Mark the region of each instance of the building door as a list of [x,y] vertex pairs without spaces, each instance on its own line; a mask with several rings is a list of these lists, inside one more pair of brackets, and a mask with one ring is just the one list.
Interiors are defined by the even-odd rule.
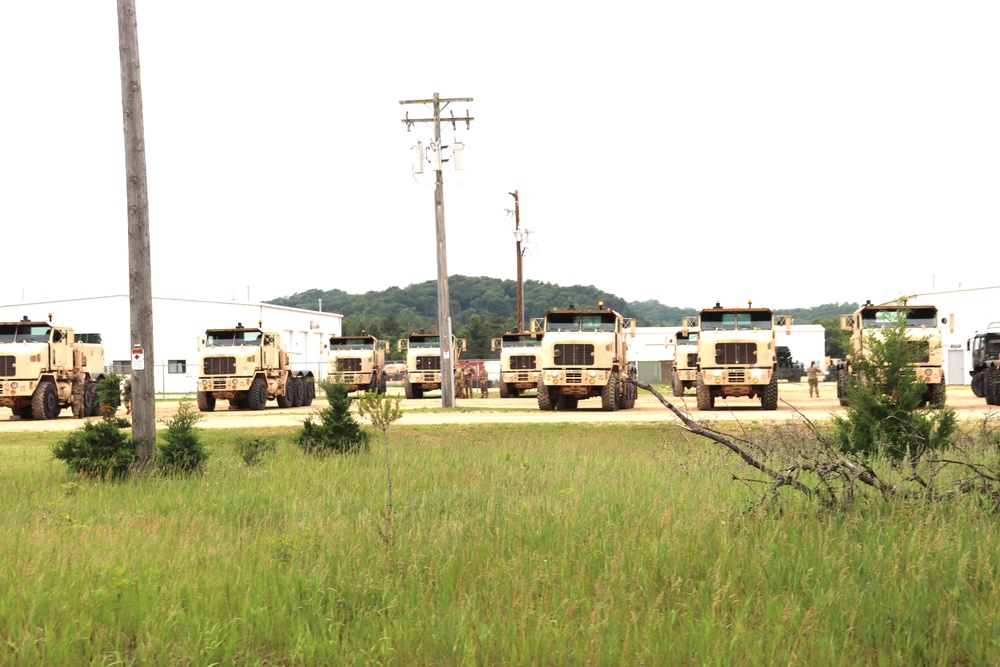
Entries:
[[947,362],[945,372],[946,376],[945,379],[946,383],[957,384],[968,384],[970,380],[965,371],[965,351],[960,348],[956,349],[947,349]]

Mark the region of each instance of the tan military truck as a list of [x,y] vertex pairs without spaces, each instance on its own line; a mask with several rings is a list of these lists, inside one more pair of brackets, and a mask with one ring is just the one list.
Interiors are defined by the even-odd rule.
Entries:
[[[405,398],[423,398],[426,392],[442,389],[441,366],[441,339],[438,334],[412,333],[406,338],[397,341],[397,351],[406,351],[406,375],[404,381]],[[466,348],[466,341],[452,336],[453,367],[457,366],[461,352]]]
[[[868,301],[852,314],[840,315],[841,329],[851,332],[850,349],[854,357],[865,355],[865,341],[873,337],[881,338],[883,328],[893,328],[904,320],[908,345],[916,356],[913,366],[917,379],[927,384],[922,404],[943,407],[945,399],[945,377],[943,367],[942,331],[939,326],[937,307],[929,305],[907,305],[904,301],[900,303],[874,305]],[[846,385],[856,374],[849,355],[848,360],[841,364],[837,388],[837,392],[841,405],[848,405]]]
[[206,330],[204,338],[199,339],[199,352],[204,347],[200,360],[197,384],[197,404],[202,413],[214,411],[217,399],[227,399],[231,407],[239,409],[263,410],[268,400],[276,399],[280,408],[310,406],[315,396],[314,375],[310,372],[292,371],[288,354],[280,345],[280,334],[259,328],[245,327],[239,322],[235,328]]
[[544,317],[531,320],[532,331],[542,332],[541,359],[542,372],[537,382],[537,397],[539,410],[572,410],[578,408],[578,400],[600,396],[602,410],[609,411],[634,408],[638,388],[627,379],[637,380],[636,364],[627,360],[627,337],[635,335],[635,322],[604,306],[600,301],[597,309],[578,309],[574,308],[549,310]]
[[349,391],[367,391],[385,394],[387,378],[385,359],[389,344],[370,335],[358,336],[330,336],[328,348],[328,376],[347,387]]
[[[674,335],[673,340],[674,357],[672,375],[673,393],[674,397],[682,397],[687,389],[696,387],[697,371],[698,343],[698,333],[696,318],[683,318],[684,327]],[[690,324],[691,320],[695,320],[694,325]]]
[[789,335],[792,319],[788,316],[776,316],[770,308],[752,308],[752,302],[745,308],[723,308],[717,302],[714,308],[703,309],[698,316],[699,329],[696,386],[697,409],[712,410],[717,398],[741,397],[760,398],[763,410],[776,410],[778,395],[776,341],[776,327],[785,327],[785,333]]
[[72,408],[73,367],[78,367],[85,379],[83,412],[85,416],[96,416],[100,414],[96,383],[105,376],[104,353],[99,334],[76,334],[72,328],[54,325],[45,321],[31,321],[26,317],[21,321],[0,323],[0,406],[10,408],[15,416],[25,419],[56,419],[62,408]]
[[525,390],[536,389],[541,370],[540,350],[543,333],[526,331],[517,333],[509,332],[491,340],[491,351],[500,351],[500,368],[499,393],[501,398],[519,397]]

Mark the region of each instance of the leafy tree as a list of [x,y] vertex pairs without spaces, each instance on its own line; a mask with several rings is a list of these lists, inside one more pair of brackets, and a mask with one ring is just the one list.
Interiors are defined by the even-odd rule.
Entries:
[[817,324],[823,326],[825,333],[825,354],[830,357],[840,359],[846,359],[850,346],[850,333],[840,328],[840,321],[839,316],[836,318],[818,318],[811,321],[810,324]]
[[862,354],[848,353],[853,374],[845,385],[848,406],[846,416],[834,416],[834,445],[843,452],[868,456],[884,454],[893,459],[916,461],[925,453],[945,447],[956,428],[955,412],[949,409],[920,409],[926,401],[927,386],[917,378],[913,365],[921,353],[908,341],[905,318],[901,317],[895,327],[880,329],[881,335],[867,335]]

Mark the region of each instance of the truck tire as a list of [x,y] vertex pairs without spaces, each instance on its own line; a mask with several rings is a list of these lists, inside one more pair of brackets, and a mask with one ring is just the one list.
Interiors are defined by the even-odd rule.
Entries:
[[267,397],[267,383],[261,376],[254,379],[248,392],[247,403],[247,407],[251,410],[262,410],[266,407]]
[[630,369],[628,376],[628,380],[624,384],[624,398],[620,404],[621,409],[630,409],[634,408],[637,397],[638,386],[634,383],[637,382],[637,371],[634,369]]
[[404,394],[407,399],[414,399],[413,390],[413,386],[407,378],[404,383]]
[[938,384],[927,385],[927,394],[926,394],[929,407],[934,408],[945,408],[945,402],[946,386],[942,377],[942,382]]
[[293,407],[294,397],[294,381],[292,377],[288,377],[285,382],[283,393],[275,397],[279,408],[284,409]]
[[99,415],[100,407],[95,383],[89,382],[84,385],[83,404],[83,416],[87,417]]
[[769,383],[764,389],[761,398],[762,409],[767,410],[776,410],[778,402],[778,386],[776,377],[773,377]]
[[601,390],[602,411],[615,411],[618,409],[619,395],[619,377],[617,372],[612,372],[606,385]]
[[58,396],[54,384],[50,381],[43,381],[37,387],[32,397],[32,414],[35,419],[44,420],[54,419],[58,416],[60,409],[58,401]]
[[711,393],[711,388],[705,385],[701,373],[699,372],[696,379],[696,397],[697,409],[705,411],[714,409],[714,398]]
[[972,376],[971,385],[972,391],[975,396],[981,398],[985,396],[983,385],[984,379],[984,375],[983,371],[979,371]]
[[538,380],[537,393],[537,400],[539,409],[543,411],[552,411],[555,407],[555,403],[552,399],[552,396],[548,386],[544,384],[541,378]]
[[683,381],[675,374],[673,378],[673,395],[676,397],[682,397],[684,394],[684,385]]
[[987,404],[992,405],[998,405],[998,384],[997,379],[998,371],[996,367],[989,367],[984,370],[984,377],[983,388]]
[[211,412],[215,411],[216,401],[215,395],[210,392],[199,391],[197,394],[197,403],[198,407],[201,412]]
[[845,370],[838,370],[837,387],[837,395],[840,405],[845,407],[848,406],[848,401],[846,393],[846,385],[848,376]]
[[291,379],[292,385],[292,392],[290,397],[291,407],[300,407],[303,405],[304,397],[304,388],[302,380],[298,376]]
[[304,394],[302,405],[307,407],[311,405],[315,397],[315,380],[311,377],[304,377],[302,378]]
[[382,371],[380,376],[379,389],[380,393],[384,395],[387,393],[387,373],[384,371]]
[[499,384],[499,390],[500,398],[505,399],[510,397],[508,386],[506,382],[501,381]]

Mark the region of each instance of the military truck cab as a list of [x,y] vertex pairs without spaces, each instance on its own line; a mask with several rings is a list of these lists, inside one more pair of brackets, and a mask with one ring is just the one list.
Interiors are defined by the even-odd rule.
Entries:
[[500,351],[500,369],[499,392],[501,398],[519,397],[527,390],[536,389],[541,371],[541,348],[544,332],[524,331],[526,332],[509,332],[491,340],[491,351]]
[[370,335],[359,336],[331,336],[328,343],[328,375],[347,387],[349,391],[367,391],[385,394],[387,379],[385,359],[389,344]]
[[[405,398],[423,398],[426,392],[442,389],[441,338],[438,334],[411,333],[408,337],[397,342],[397,351],[406,351],[406,375],[404,381]],[[457,366],[461,354],[466,346],[466,341],[452,336],[452,366]]]

